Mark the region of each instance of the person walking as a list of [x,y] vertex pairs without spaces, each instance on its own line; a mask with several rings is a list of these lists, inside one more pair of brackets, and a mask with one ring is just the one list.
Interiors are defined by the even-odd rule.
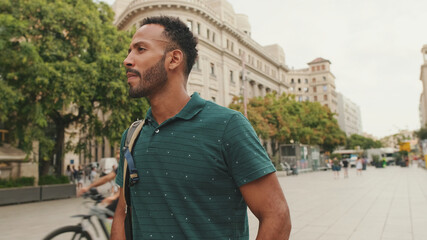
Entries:
[[334,157],[332,163],[332,169],[334,173],[334,178],[337,179],[339,178],[339,173],[341,170],[341,164],[340,160],[336,157]]
[[362,158],[360,157],[358,157],[356,161],[356,175],[362,175],[362,171],[363,167]]
[[344,172],[344,178],[348,178],[348,170],[349,162],[347,158],[344,158],[342,161],[343,168]]
[[[126,68],[130,96],[135,98],[146,97],[149,101],[151,106],[146,115],[143,127],[133,149],[134,164],[140,173],[138,182],[130,187],[131,212],[127,213],[123,194],[123,173],[124,163],[122,150],[116,180],[121,192],[113,221],[111,240],[125,239],[124,220],[127,214],[131,213],[133,239],[249,239],[247,208],[248,206],[259,220],[258,239],[289,239],[291,228],[289,209],[271,161],[268,157],[249,121],[240,113],[201,98],[198,93],[188,95],[186,86],[189,74],[197,56],[197,40],[187,26],[177,18],[164,16],[143,19],[141,26],[133,36],[124,64]],[[120,149],[122,149],[128,131],[124,131]]]

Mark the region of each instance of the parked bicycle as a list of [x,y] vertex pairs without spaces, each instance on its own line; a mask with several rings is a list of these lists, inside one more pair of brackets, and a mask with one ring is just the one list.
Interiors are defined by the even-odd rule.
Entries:
[[[91,240],[93,239],[91,235],[88,230],[93,229],[95,233],[97,238],[99,238],[99,233],[98,229],[92,220],[93,216],[97,220],[106,239],[110,239],[111,224],[114,213],[110,210],[104,207],[97,206],[105,198],[95,189],[97,188],[93,188],[87,192],[82,195],[85,198],[90,198],[95,201],[95,204],[89,208],[89,213],[85,214],[75,215],[71,217],[81,218],[81,222],[76,225],[65,226],[57,229],[52,232],[46,236],[43,240],[57,240],[61,239],[86,240]],[[84,204],[88,203],[87,200]]]

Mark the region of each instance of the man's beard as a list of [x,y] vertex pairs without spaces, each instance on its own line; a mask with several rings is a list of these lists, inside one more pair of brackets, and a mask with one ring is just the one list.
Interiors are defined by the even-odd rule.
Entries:
[[[140,80],[137,85],[133,87],[131,86],[129,90],[129,96],[133,98],[147,97],[151,96],[157,92],[166,85],[167,81],[167,73],[164,66],[164,62],[166,55],[165,53],[161,60],[158,61],[155,65],[143,72],[142,76],[141,78],[141,73],[137,72],[140,77]],[[135,69],[131,72],[136,72]]]

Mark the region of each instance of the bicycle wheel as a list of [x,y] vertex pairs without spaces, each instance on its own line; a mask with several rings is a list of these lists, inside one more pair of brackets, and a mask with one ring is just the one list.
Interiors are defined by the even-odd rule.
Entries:
[[76,225],[78,226],[68,226],[62,227],[54,231],[44,238],[43,240],[92,240],[92,239],[88,232],[84,231],[81,226]]

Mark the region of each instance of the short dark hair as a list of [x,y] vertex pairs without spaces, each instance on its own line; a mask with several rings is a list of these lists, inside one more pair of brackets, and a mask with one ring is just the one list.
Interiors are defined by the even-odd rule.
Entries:
[[143,20],[142,26],[149,24],[158,24],[164,27],[164,32],[165,37],[172,41],[173,43],[167,47],[166,51],[170,51],[175,48],[179,48],[184,54],[184,58],[186,61],[185,75],[188,76],[194,64],[198,54],[198,50],[196,48],[198,41],[197,39],[186,25],[186,24],[180,20],[181,19],[169,16],[155,16],[153,17],[148,17]]

